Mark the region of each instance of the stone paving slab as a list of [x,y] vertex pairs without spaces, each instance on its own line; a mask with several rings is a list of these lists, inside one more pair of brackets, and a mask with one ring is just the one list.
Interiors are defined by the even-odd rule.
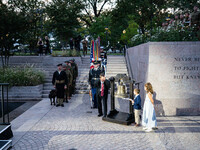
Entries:
[[[42,150],[46,149],[55,150],[67,150],[71,149],[84,150],[134,150],[132,149],[141,150],[183,150],[199,150],[200,148],[199,144],[200,138],[200,116],[170,117],[157,117],[158,123],[158,129],[150,133],[145,133],[142,129],[142,127],[136,128],[132,125],[128,126],[121,125],[102,121],[102,119],[97,116],[97,110],[91,110],[90,105],[89,96],[86,94],[78,94],[73,97],[71,101],[67,104],[65,103],[65,108],[59,107],[51,106],[48,99],[44,99],[35,105],[20,116],[11,122],[14,134],[13,143],[13,150]],[[121,108],[127,108],[129,107],[124,107],[122,102],[116,103]]]

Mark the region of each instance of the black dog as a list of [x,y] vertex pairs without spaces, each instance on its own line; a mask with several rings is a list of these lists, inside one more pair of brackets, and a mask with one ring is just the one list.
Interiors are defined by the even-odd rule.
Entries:
[[[49,95],[51,106],[53,102],[55,106],[56,93],[56,90],[51,90],[49,94]],[[53,101],[52,102],[52,100],[53,100]]]

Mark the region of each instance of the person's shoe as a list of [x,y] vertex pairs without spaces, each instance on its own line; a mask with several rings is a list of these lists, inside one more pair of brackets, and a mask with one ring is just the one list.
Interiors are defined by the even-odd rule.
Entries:
[[145,129],[145,132],[149,132],[154,131],[150,128],[149,127],[146,131]]
[[66,103],[68,103],[68,100],[66,100]]
[[139,127],[140,125],[139,124],[135,124],[135,127]]
[[104,116],[103,115],[103,114],[99,114],[98,117]]
[[64,104],[61,104],[61,107],[64,107]]
[[147,127],[143,127],[143,130],[147,130],[148,128]]
[[56,104],[56,107],[60,106],[60,104]]

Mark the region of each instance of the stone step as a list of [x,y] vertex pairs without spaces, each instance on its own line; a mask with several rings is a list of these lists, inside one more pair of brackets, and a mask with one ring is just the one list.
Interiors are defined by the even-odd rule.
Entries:
[[47,82],[49,83],[44,83],[44,87],[47,86],[53,86],[51,82]]
[[42,89],[44,90],[50,90],[54,89],[53,86],[47,86]]
[[116,71],[112,71],[108,70],[106,73],[107,75],[110,74],[124,74],[125,73],[126,75],[127,71],[128,70],[124,71],[120,71],[122,70]]
[[107,70],[118,70],[116,71],[121,70],[127,70],[127,67],[125,66],[120,67],[114,66],[113,67],[109,66],[108,68],[107,66]]
[[[89,90],[77,90],[76,89],[75,94],[89,94]],[[89,95],[88,96],[89,98]]]
[[111,64],[107,64],[107,67],[111,67],[115,66],[118,67],[116,66],[121,67],[126,66],[126,64],[116,63],[117,64],[113,63]]
[[20,98],[28,99],[32,99],[41,98],[41,96],[37,94],[38,95],[10,95],[9,94],[8,99],[22,99]]
[[83,83],[77,82],[76,84],[77,88],[79,86],[88,86],[89,85],[88,82]]
[[23,101],[21,102],[26,101],[24,102],[29,101],[41,101],[42,100],[42,96],[41,98],[26,98],[22,97],[24,98],[9,98],[8,100],[11,102],[19,102]]
[[[113,74],[109,73],[111,74],[106,74],[106,77],[110,77],[115,76],[119,73],[111,73]],[[126,73],[122,73],[127,75],[129,74]]]
[[124,60],[108,60],[107,63],[126,63],[126,61]]
[[[34,90],[33,94],[32,92],[9,92],[8,98],[9,97],[23,97],[21,96],[30,97],[34,97],[42,94],[42,91],[36,92]],[[6,93],[3,94],[6,95]],[[1,98],[1,93],[0,96]]]
[[84,83],[84,84],[89,82],[87,81],[89,80],[77,80],[76,83]]
[[[51,90],[43,90],[42,94],[49,94]],[[53,89],[53,88],[52,87],[52,89]]]
[[77,90],[89,90],[90,89],[89,86],[84,86],[80,87],[76,87]]
[[49,98],[49,94],[42,94],[42,98]]

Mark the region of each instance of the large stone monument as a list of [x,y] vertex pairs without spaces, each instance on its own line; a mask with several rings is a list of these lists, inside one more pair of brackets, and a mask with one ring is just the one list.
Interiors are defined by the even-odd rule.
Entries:
[[129,74],[138,81],[142,81],[143,83],[140,87],[142,91],[141,95],[144,103],[145,94],[144,89],[144,84],[147,82],[151,82],[153,86],[155,92],[154,96],[155,102],[155,108],[158,116],[162,116],[164,115],[168,116],[179,115],[200,115],[200,42],[152,42],[144,44],[134,47],[128,48],[126,58],[129,70]]

